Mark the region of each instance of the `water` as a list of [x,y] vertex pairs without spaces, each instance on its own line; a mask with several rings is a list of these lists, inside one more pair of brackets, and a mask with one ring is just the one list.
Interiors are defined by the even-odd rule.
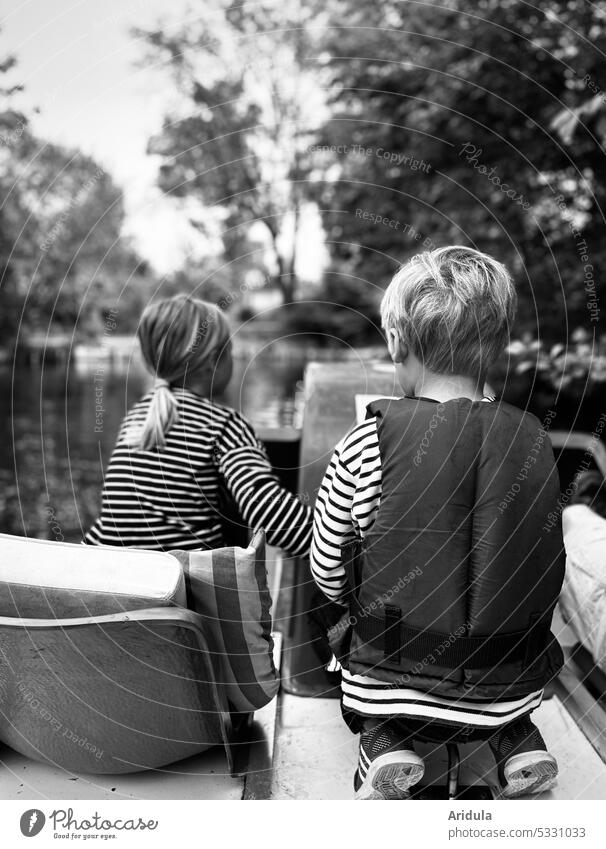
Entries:
[[[138,359],[127,357],[123,365],[113,366],[93,350],[93,354],[86,363],[71,361],[66,365],[21,367],[14,372],[7,366],[0,368],[0,398],[3,404],[0,419],[0,532],[78,542],[98,512],[104,467],[112,450],[121,420],[126,411],[149,387],[149,379]],[[302,377],[308,353],[303,347],[281,342],[246,347],[236,353],[233,378],[225,402],[243,412],[257,429],[297,424],[295,398],[297,384]]]

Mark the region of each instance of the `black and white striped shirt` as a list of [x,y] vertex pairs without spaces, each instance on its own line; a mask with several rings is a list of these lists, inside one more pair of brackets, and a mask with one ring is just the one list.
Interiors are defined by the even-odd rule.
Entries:
[[[336,447],[318,495],[315,509],[313,539],[310,556],[312,573],[317,584],[327,597],[334,601],[343,601],[346,577],[341,558],[341,547],[356,536],[364,537],[373,525],[380,503],[382,487],[382,475],[376,417],[372,417],[355,427]],[[344,669],[342,676],[343,706],[361,714],[374,716],[403,715],[414,718],[432,720],[447,724],[465,724],[489,728],[505,724],[539,706],[544,691],[540,690],[522,698],[489,703],[470,700],[453,701],[405,687],[397,688],[369,676],[355,675]]]
[[237,412],[183,389],[173,389],[179,412],[178,420],[169,430],[164,448],[145,451],[128,446],[125,435],[144,424],[152,394],[148,394],[132,408],[123,421],[105,476],[100,516],[85,536],[85,543],[124,546],[157,550],[214,548],[223,545],[219,500],[221,486],[225,486],[233,498],[244,521],[250,528],[265,528],[268,543],[283,548],[291,555],[306,554],[310,545],[311,529],[310,509],[280,485],[265,451],[248,422]]

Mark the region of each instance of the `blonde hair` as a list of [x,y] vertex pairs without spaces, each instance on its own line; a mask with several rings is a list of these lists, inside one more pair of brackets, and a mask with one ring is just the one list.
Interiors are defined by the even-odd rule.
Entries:
[[407,345],[427,369],[435,373],[483,376],[502,351],[507,342],[516,311],[517,298],[512,278],[504,265],[480,251],[460,246],[451,246],[419,254],[397,272],[386,291],[381,304],[382,327],[396,330],[402,342]]
[[218,356],[227,344],[230,336],[230,329],[226,318],[219,308],[212,304],[183,294],[148,305],[143,313],[137,332],[142,354],[148,369],[157,378],[144,425],[127,435],[127,443],[142,450],[149,450],[156,446],[164,447],[167,433],[178,420],[178,404],[170,386],[178,382],[183,384],[188,376],[205,368],[213,368]]

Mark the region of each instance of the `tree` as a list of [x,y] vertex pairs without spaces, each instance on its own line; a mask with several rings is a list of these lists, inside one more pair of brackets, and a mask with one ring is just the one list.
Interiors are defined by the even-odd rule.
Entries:
[[17,62],[13,56],[7,56],[0,64],[0,101],[2,105],[0,109],[0,196],[3,200],[0,204],[0,339],[5,340],[11,328],[15,326],[17,317],[15,307],[17,299],[16,291],[18,286],[17,277],[10,259],[13,249],[14,237],[18,230],[18,223],[24,212],[20,199],[16,196],[12,202],[6,202],[10,194],[11,186],[4,167],[11,156],[11,149],[17,145],[27,126],[24,115],[12,108],[12,97],[23,88],[18,83],[10,82],[11,73]]
[[79,335],[101,330],[107,312],[118,310],[121,329],[131,329],[146,297],[145,285],[152,274],[122,235],[124,216],[122,193],[110,176],[98,163],[80,151],[45,141],[34,134],[26,116],[15,108],[15,96],[23,87],[13,80],[16,60],[11,55],[0,63],[0,345],[8,348],[19,334],[33,330],[74,332]]
[[[7,347],[19,332],[35,329],[90,333],[101,329],[106,311],[118,307],[122,328],[132,326],[130,311],[140,303],[145,295],[143,283],[150,273],[121,234],[124,217],[122,194],[108,173],[87,155],[39,139],[32,133],[25,116],[11,108],[9,99],[19,86],[0,88],[5,104],[0,114],[0,189],[2,197],[0,208],[0,344]],[[14,62],[10,60],[0,64],[0,75],[12,69]]]
[[424,247],[455,242],[470,244],[493,253],[513,268],[521,297],[520,326],[561,338],[563,326],[591,320],[604,327],[604,314],[591,313],[586,266],[591,265],[597,278],[606,262],[606,244],[603,213],[606,189],[605,159],[591,119],[583,121],[567,144],[553,122],[562,111],[586,101],[589,93],[606,91],[605,26],[606,4],[549,0],[539,5],[515,0],[451,0],[441,3],[402,3],[392,0],[370,5],[357,0],[338,0],[326,42],[334,84],[333,116],[324,129],[322,143],[345,152],[331,155],[339,178],[324,181],[320,195],[332,258],[363,279],[387,281],[401,262]]
[[146,269],[121,235],[124,216],[121,192],[107,172],[88,156],[38,139],[27,130],[5,156],[2,169],[2,181],[6,187],[4,211],[9,227],[4,231],[7,242],[10,287],[3,292],[9,303],[13,331],[17,329],[16,322],[24,322],[26,328],[75,330],[89,332],[101,329],[105,309],[119,301],[125,288],[139,286]]
[[[297,290],[296,267],[297,238],[306,189],[303,157],[321,108],[317,77],[306,61],[315,37],[311,25],[320,13],[315,0],[302,4],[296,0],[249,2],[214,0],[197,5],[197,20],[169,33],[159,29],[137,33],[144,37],[154,60],[166,60],[182,102],[166,119],[161,132],[150,140],[149,151],[162,157],[159,179],[162,190],[178,198],[196,198],[216,213],[212,221],[220,221],[223,246],[228,260],[242,257],[252,224],[262,225],[267,233],[272,256],[267,267],[272,281],[281,290],[286,301],[292,300]],[[259,268],[265,264],[262,249],[255,260]]]

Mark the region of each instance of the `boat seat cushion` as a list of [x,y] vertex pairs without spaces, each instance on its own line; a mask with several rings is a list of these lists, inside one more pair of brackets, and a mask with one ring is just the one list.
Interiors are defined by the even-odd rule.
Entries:
[[[168,778],[164,766],[198,754],[215,745],[228,744],[227,699],[217,685],[204,621],[193,612],[180,607],[156,607],[87,618],[52,620],[24,620],[0,617],[0,748],[6,744],[27,757],[49,764],[49,781],[63,773],[114,774],[159,769],[156,779]],[[27,775],[35,774],[27,765]]]
[[0,616],[28,619],[60,619],[103,615],[158,606],[186,606],[185,584],[182,569],[169,554],[122,547],[98,546],[64,543],[0,534]]
[[574,633],[579,641],[591,654],[597,666],[606,673],[606,520],[585,505],[579,504],[566,507],[562,516],[565,544],[567,556],[566,575],[560,598],[560,606],[564,620]]
[[267,704],[277,693],[279,682],[273,658],[273,641],[271,633],[271,597],[268,587],[265,557],[265,537],[263,531],[257,531],[248,548],[232,547],[201,551],[175,551],[171,552],[180,562],[185,572],[189,607],[203,616],[214,636],[218,662],[224,665],[224,683],[231,710],[238,712],[251,712]]

